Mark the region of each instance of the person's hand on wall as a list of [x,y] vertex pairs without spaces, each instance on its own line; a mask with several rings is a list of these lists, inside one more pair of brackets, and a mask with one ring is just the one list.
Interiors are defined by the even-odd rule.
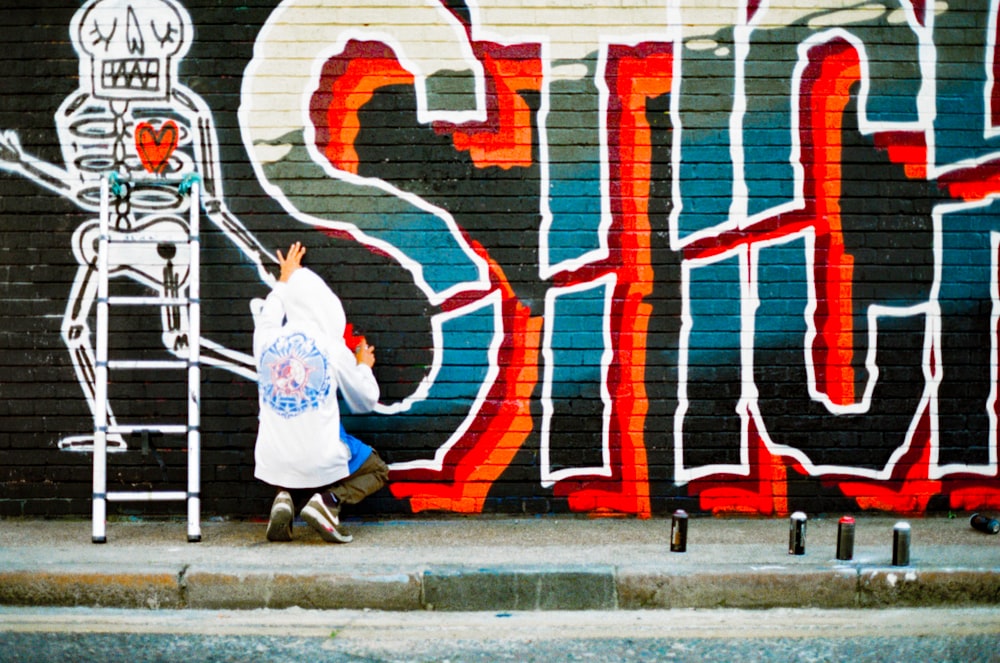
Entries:
[[362,340],[360,344],[356,347],[355,354],[358,363],[367,365],[370,369],[374,366],[375,360],[374,354],[375,348],[364,340]]
[[306,248],[299,242],[295,242],[289,248],[287,257],[278,249],[277,256],[280,267],[280,273],[279,282],[287,282],[293,273],[301,267],[301,262],[302,258],[306,252]]

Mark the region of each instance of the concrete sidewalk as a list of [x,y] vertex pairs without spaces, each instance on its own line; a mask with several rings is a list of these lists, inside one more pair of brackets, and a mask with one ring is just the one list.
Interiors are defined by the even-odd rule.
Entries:
[[212,521],[203,523],[201,543],[187,543],[184,521],[111,521],[106,544],[92,544],[89,521],[0,520],[0,605],[239,609],[300,607],[320,609],[441,610],[543,610],[677,608],[854,607],[1000,605],[1000,537],[973,531],[966,516],[909,519],[912,535],[910,566],[892,567],[892,529],[898,518],[859,516],[853,561],[835,560],[837,517],[815,518],[808,521],[805,556],[788,555],[788,519],[691,518],[686,553],[669,553],[670,519],[595,519],[569,516],[452,518],[346,522],[355,542],[345,545],[328,544],[297,521],[293,543],[267,543],[263,523]]

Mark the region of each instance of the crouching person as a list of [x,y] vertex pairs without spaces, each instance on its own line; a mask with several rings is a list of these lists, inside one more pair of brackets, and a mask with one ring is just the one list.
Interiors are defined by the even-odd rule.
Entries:
[[372,448],[346,433],[341,425],[337,394],[341,395],[353,413],[371,411],[379,399],[379,387],[372,371],[375,360],[374,347],[362,342],[353,354],[344,342],[345,316],[341,302],[320,277],[300,263],[307,249],[296,241],[285,256],[279,251],[280,276],[266,300],[255,299],[251,304],[255,324],[253,351],[258,373],[259,397],[259,426],[255,449],[255,476],[276,489],[266,532],[268,541],[291,541],[293,521],[296,513],[328,542],[347,543],[353,539],[340,525],[339,515],[342,504],[355,504],[386,485],[389,469]]

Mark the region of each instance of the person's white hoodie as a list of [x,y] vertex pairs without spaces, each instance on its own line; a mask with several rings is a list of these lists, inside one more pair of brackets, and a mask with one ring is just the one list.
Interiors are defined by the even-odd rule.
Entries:
[[370,367],[358,362],[343,338],[346,320],[341,302],[320,277],[307,268],[299,268],[284,282],[276,282],[266,300],[256,299],[250,302],[255,324],[253,351],[258,373],[259,399],[259,427],[255,450],[255,476],[268,484],[285,488],[317,488],[329,485],[347,476],[350,454],[340,437],[340,415],[337,396],[338,390],[353,413],[373,410],[379,398],[379,387]]

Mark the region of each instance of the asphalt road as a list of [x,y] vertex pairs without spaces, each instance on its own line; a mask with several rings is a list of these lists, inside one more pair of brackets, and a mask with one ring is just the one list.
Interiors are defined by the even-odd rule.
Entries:
[[25,661],[98,661],[135,663],[145,661],[361,661],[445,662],[530,661],[930,661],[951,662],[1000,661],[1000,608],[844,610],[786,609],[762,610],[574,611],[563,612],[469,613],[285,610],[221,611],[0,608],[0,659],[11,663]]

